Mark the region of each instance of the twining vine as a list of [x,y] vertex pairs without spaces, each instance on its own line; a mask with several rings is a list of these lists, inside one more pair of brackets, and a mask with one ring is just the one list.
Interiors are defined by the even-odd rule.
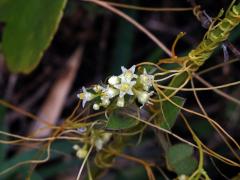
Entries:
[[[207,31],[198,46],[192,50],[185,56],[180,57],[176,55],[174,50],[178,40],[184,36],[184,33],[180,33],[177,37],[170,51],[138,24],[131,20],[129,20],[145,33],[171,56],[170,58],[160,59],[158,63],[145,62],[134,65],[129,68],[121,67],[122,73],[119,75],[114,75],[108,78],[105,83],[93,85],[89,87],[83,87],[77,96],[80,100],[72,114],[63,123],[60,127],[48,127],[54,130],[53,137],[37,139],[33,137],[24,137],[4,132],[0,132],[3,136],[10,136],[16,140],[8,141],[1,140],[0,142],[6,144],[15,144],[23,141],[38,142],[46,142],[45,150],[47,151],[47,157],[42,160],[35,160],[22,162],[0,173],[3,174],[22,164],[35,164],[46,162],[50,157],[50,148],[53,141],[58,139],[71,140],[77,143],[73,148],[76,152],[77,157],[84,160],[77,177],[79,179],[83,170],[83,167],[87,164],[89,178],[90,177],[98,176],[92,172],[94,168],[100,171],[113,166],[117,156],[145,166],[144,167],[149,179],[156,179],[151,168],[155,168],[162,172],[159,165],[125,154],[124,149],[130,146],[133,137],[138,137],[138,141],[141,142],[142,137],[149,126],[158,132],[165,133],[174,137],[189,146],[185,148],[191,151],[190,146],[199,150],[199,161],[198,166],[191,173],[186,175],[190,179],[199,179],[201,178],[210,179],[203,167],[203,155],[207,154],[216,158],[232,166],[240,167],[239,163],[221,155],[207,147],[197,136],[189,124],[187,119],[180,110],[206,119],[218,133],[227,146],[231,151],[236,159],[240,160],[237,151],[240,147],[236,140],[215,121],[207,115],[198,98],[197,93],[198,88],[194,88],[193,76],[198,69],[205,63],[219,46],[228,39],[234,28],[239,25],[240,19],[240,4],[233,1],[223,17],[224,12],[221,10],[218,16],[212,20]],[[197,102],[203,113],[196,112],[184,107],[184,99],[175,95],[182,90],[190,90],[184,87],[190,82]],[[193,137],[195,143],[189,142],[172,132],[171,129],[175,122],[178,113]],[[165,147],[168,169],[176,172],[180,176],[181,171],[178,168],[171,160],[171,147]],[[130,19],[111,6],[116,4],[93,0],[86,0],[114,11],[119,15],[123,15],[125,19]],[[91,153],[95,150],[94,163],[87,163],[90,158]],[[13,109],[13,107],[1,99],[0,104]],[[175,116],[171,119],[168,113],[169,109],[173,110]],[[79,113],[80,105],[84,109]],[[194,9],[195,14],[198,12]]]

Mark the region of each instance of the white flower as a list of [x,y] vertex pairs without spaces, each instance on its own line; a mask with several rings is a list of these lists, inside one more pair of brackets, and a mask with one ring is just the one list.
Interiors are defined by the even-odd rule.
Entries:
[[93,90],[97,93],[101,92],[104,88],[102,86],[98,85],[94,85]]
[[144,106],[147,102],[148,103],[150,96],[152,96],[154,92],[152,91],[153,92],[140,91],[136,91],[137,98],[139,103],[140,103]]
[[154,76],[152,75],[147,74],[147,72],[145,68],[144,69],[144,73],[140,75],[140,82],[143,86],[143,89],[146,91],[148,91],[150,87],[152,87],[153,84],[152,83],[154,79]]
[[102,149],[104,144],[106,144],[110,139],[112,135],[111,133],[103,133],[100,138],[97,138],[94,143],[97,150],[98,151]]
[[112,76],[108,79],[108,83],[111,85],[115,85],[120,83],[120,78],[117,76]]
[[118,95],[119,94],[119,90],[109,86],[107,88],[103,90],[103,91],[107,97],[111,99],[112,98]]
[[122,74],[118,77],[121,78],[121,81],[130,81],[134,78],[135,78],[139,77],[135,74],[134,74],[136,66],[134,65],[129,69],[127,69],[123,66],[121,66]]
[[105,96],[102,96],[101,99],[101,104],[100,105],[104,107],[107,107],[110,103],[109,97]]
[[115,88],[119,89],[120,93],[119,91],[119,97],[124,97],[125,94],[134,95],[132,89],[133,87],[136,83],[136,81],[129,81],[123,80],[122,79],[121,84],[114,85]]
[[95,103],[93,106],[94,111],[95,110],[99,110],[100,109],[100,105]]
[[[134,74],[136,66],[134,64],[130,69],[126,69],[126,68],[122,66],[121,68],[122,70],[122,74],[118,77],[121,79],[121,83],[119,84],[115,84],[114,87],[118,89],[119,89],[120,93],[119,91],[119,96],[120,98],[124,97],[125,94],[131,95],[135,95],[134,94],[132,90],[133,87],[136,83],[136,81],[132,81],[133,78],[137,78],[138,76],[135,74]],[[118,105],[122,104],[120,105],[124,104],[124,99],[119,99],[120,104]]]
[[95,95],[91,93],[86,91],[85,87],[83,85],[82,90],[83,92],[79,94],[77,94],[77,97],[82,100],[82,107],[84,107],[86,103],[86,102],[91,101],[94,97],[95,99]]
[[124,97],[118,97],[117,104],[118,107],[124,107],[125,102],[124,101]]

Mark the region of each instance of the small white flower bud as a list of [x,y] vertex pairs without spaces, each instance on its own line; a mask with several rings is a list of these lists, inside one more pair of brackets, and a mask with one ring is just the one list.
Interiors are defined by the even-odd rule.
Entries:
[[77,150],[76,155],[78,158],[83,159],[85,158],[88,152],[87,151],[85,148],[79,148],[81,149]]
[[94,104],[93,107],[94,110],[99,110],[100,108],[99,104]]
[[116,76],[112,76],[108,79],[108,83],[111,85],[115,85],[120,83],[120,78]]
[[102,102],[101,103],[102,106],[107,107],[110,103],[110,101],[108,97],[101,97]]
[[112,135],[112,133],[103,133],[99,138],[95,139],[95,143],[94,141],[95,146],[98,151],[102,149],[104,145],[104,144],[108,143],[108,142],[110,139]]
[[147,93],[149,92],[143,91],[139,91],[136,93],[137,95],[138,102],[142,104],[143,105],[148,102],[150,97],[153,93],[154,92]]
[[80,147],[78,147],[80,146],[75,144],[73,147],[73,149],[77,151]]
[[120,97],[119,95],[117,102],[117,106],[120,107],[124,107],[125,102],[124,101],[124,97]]
[[101,139],[97,139],[95,142],[96,149],[99,151],[100,150],[101,150],[104,144],[103,140]]
[[103,138],[104,143],[107,143],[110,139],[112,135],[112,133],[104,133],[102,138]]
[[185,180],[190,179],[185,175],[180,175],[178,178],[178,180]]
[[144,103],[148,102],[149,96],[150,95],[146,92],[142,92],[138,94],[137,99],[138,97],[138,102],[142,104],[146,104]]

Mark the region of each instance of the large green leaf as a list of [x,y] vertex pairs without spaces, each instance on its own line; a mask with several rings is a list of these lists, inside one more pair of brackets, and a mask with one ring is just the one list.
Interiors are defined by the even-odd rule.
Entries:
[[[6,169],[11,167],[18,163],[30,160],[37,159],[42,159],[47,156],[46,155],[46,150],[40,149],[36,150],[25,151],[20,153],[14,156],[10,159],[4,160],[6,161],[1,162],[0,168],[0,172],[6,170]],[[56,159],[65,155],[63,154],[70,155],[73,150],[72,148],[73,144],[72,142],[64,141],[57,141],[52,144],[51,149],[51,159]],[[53,175],[54,173],[61,172],[62,168],[66,169],[75,166],[79,160],[77,159],[72,162],[68,162],[64,164],[58,164],[54,163],[47,166],[43,166],[39,171],[39,172],[43,178],[45,178]],[[28,163],[27,165],[24,165],[17,167],[11,171],[4,175],[5,178],[14,176],[16,174],[27,175],[30,167]],[[37,172],[32,172],[34,173],[32,179],[40,179],[40,178]]]
[[[164,101],[162,104],[162,119],[160,123],[160,126],[163,128],[170,130],[172,128],[176,121],[178,115],[180,111],[180,108],[176,106],[170,102],[168,101]],[[177,96],[175,96],[171,98],[172,101],[182,107],[185,101],[185,99]]]
[[[5,161],[1,163],[0,170],[1,173],[7,169],[12,167],[18,163],[25,161],[32,160],[33,158],[37,158],[34,156],[36,156],[37,150],[33,150],[29,151],[16,155],[10,159]],[[14,169],[13,169],[9,171],[5,174],[1,175],[1,178],[6,179],[13,179],[11,178],[10,177],[14,176],[20,172],[22,173],[20,174],[26,174],[26,172],[21,168],[28,166],[26,165],[22,165],[24,166],[19,166]],[[25,167],[24,169],[26,170]]]
[[65,7],[67,0],[5,0],[0,3],[0,20],[5,22],[6,24],[4,28],[2,45],[3,53],[5,57],[8,68],[13,72],[17,72],[28,73],[32,71],[38,64],[44,52],[49,45],[56,31],[62,16],[64,7]]
[[[5,7],[5,5],[10,1],[8,0],[1,0],[0,3],[0,9],[1,11],[0,13],[2,16],[3,12],[3,7]],[[2,17],[1,15],[0,17]]]
[[175,172],[179,175],[183,174],[188,175],[192,174],[197,167],[197,162],[195,158],[193,156],[193,148],[190,146],[186,144],[180,143],[182,144],[178,144],[171,146],[167,152],[166,157],[167,163],[169,167],[169,169],[174,171]]
[[12,4],[10,4],[12,0],[1,0],[0,3],[0,19],[1,21],[5,21],[6,20],[8,16],[7,16],[10,10],[11,6],[10,5]]
[[[36,158],[36,154],[39,152],[36,150],[32,150],[30,151],[29,151],[16,155],[10,159],[5,161],[4,163],[1,163],[0,170],[0,172],[6,170],[6,169],[11,167],[15,165],[20,162],[32,160],[33,159],[41,159],[41,157],[38,157]],[[42,158],[44,154],[45,155],[44,153],[42,156]]]

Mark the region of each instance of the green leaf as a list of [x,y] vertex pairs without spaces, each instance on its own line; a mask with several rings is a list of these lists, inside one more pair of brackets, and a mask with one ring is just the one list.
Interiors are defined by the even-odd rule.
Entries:
[[[174,77],[169,84],[168,87],[172,87],[177,88],[181,86],[187,79],[189,76],[187,72],[184,72]],[[168,96],[172,94],[175,90],[168,89],[164,91],[165,95]]]
[[[2,8],[6,8],[5,5],[10,1],[8,0],[1,0],[0,3],[0,11],[1,9],[0,14],[3,14],[3,10],[5,10]],[[1,15],[0,17],[2,17]]]
[[128,129],[133,127],[137,125],[138,123],[138,121],[137,120],[133,118],[128,116],[128,114],[130,114],[136,116],[137,113],[133,111],[127,111],[130,109],[124,108],[121,108],[117,109],[110,113],[109,119],[106,127],[107,129],[116,130]]
[[0,3],[0,11],[3,10],[3,12],[0,12],[0,20],[6,23],[3,34],[3,40],[2,44],[3,53],[5,57],[8,68],[13,72],[18,73],[16,72],[28,73],[32,71],[38,64],[44,52],[48,47],[58,27],[60,21],[63,14],[63,10],[66,4],[67,0],[28,0],[27,2],[24,0],[3,0],[5,1]]
[[0,3],[0,21],[6,21],[6,20],[8,16],[9,11],[11,7],[10,5],[12,4],[10,4],[12,0],[1,0]]
[[191,146],[181,143],[179,144],[173,145],[173,146],[169,148],[169,150],[167,154],[167,158],[170,163],[172,164],[176,164],[180,162],[184,159],[192,155],[193,153],[193,148]]
[[[35,159],[42,159],[46,157],[46,150],[42,149],[37,149],[39,150],[32,150],[24,152],[17,154],[10,159],[6,160],[2,163],[1,161],[0,172],[5,170],[21,162],[22,162]],[[51,159],[55,159],[59,157],[61,157],[65,154],[69,155],[73,150],[72,148],[73,144],[72,142],[61,141],[57,141],[52,144],[51,151]],[[42,168],[40,169],[40,173],[43,178],[53,175],[53,173],[61,172],[62,168],[60,167],[67,169],[66,165],[64,164],[52,164],[46,168]],[[4,177],[11,177],[15,175],[17,173],[19,173],[23,175],[27,175],[30,167],[28,163],[25,165],[19,166],[5,174],[4,173]],[[32,172],[34,173],[32,178],[35,179],[39,179],[41,178],[37,172]],[[74,162],[65,163],[68,165],[68,168],[72,167],[77,164],[75,160]]]
[[179,175],[183,174],[187,175],[191,175],[196,169],[198,164],[197,160],[193,157],[192,156],[187,158],[186,158],[182,160],[182,161],[177,164],[176,163],[175,172]]
[[[17,164],[21,162],[34,159],[34,157],[36,158],[35,156],[37,152],[36,150],[31,150],[33,151],[29,151],[16,155],[10,159],[1,163],[0,169],[0,173],[1,172],[7,169],[12,167]],[[19,172],[19,168],[20,169],[24,166],[19,166],[17,167],[15,168],[17,169],[13,169],[8,172],[7,173],[3,175],[4,179],[7,179],[7,177],[12,176],[18,172]],[[23,165],[25,166],[27,165]],[[11,179],[10,177],[9,179]]]
[[[164,101],[162,104],[162,121],[160,122],[160,126],[163,128],[170,130],[173,126],[175,123],[178,115],[181,109],[170,102],[168,101]],[[182,107],[184,105],[185,101],[185,99],[177,96],[175,96],[171,98],[172,101]]]
[[171,146],[167,152],[166,157],[167,163],[169,167],[169,169],[174,171],[175,172],[179,175],[183,174],[188,175],[192,174],[197,167],[197,163],[196,159],[192,156],[193,154],[193,148],[190,146],[186,144],[180,143],[182,144],[178,144]]
[[[2,171],[15,165],[20,162],[26,161],[34,159],[36,159],[35,155],[38,153],[37,150],[30,150],[32,151],[27,151],[23,153],[16,155],[7,161],[5,161],[5,162],[1,164],[0,169],[0,171]],[[39,159],[42,157],[38,157],[37,159]]]

